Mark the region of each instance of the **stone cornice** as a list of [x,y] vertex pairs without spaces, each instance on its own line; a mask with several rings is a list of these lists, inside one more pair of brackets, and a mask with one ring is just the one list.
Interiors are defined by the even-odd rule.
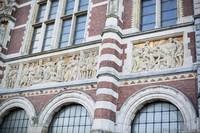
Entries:
[[14,61],[27,58],[31,57],[35,57],[51,53],[58,52],[66,50],[73,49],[77,48],[91,45],[99,43],[101,43],[101,40],[95,40],[97,41],[93,41],[79,44],[80,45],[74,45],[62,48],[54,49],[47,51],[45,51],[33,54],[24,55],[12,58],[6,59],[2,59],[4,58],[0,57],[0,60],[5,63],[7,62]]

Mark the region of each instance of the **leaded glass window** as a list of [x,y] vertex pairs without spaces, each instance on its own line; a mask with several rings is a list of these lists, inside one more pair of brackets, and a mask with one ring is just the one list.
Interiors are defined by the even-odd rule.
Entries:
[[162,27],[168,26],[176,24],[177,20],[177,0],[162,0],[161,6],[162,10],[162,14],[161,23]]
[[143,31],[152,29],[161,27],[165,27],[169,26],[174,25],[177,23],[177,0],[141,0],[141,30]]
[[91,119],[89,114],[85,107],[84,107],[81,105],[70,105],[60,110],[54,117],[49,127],[49,133],[90,133],[91,129]]
[[174,133],[181,133],[182,130],[183,132],[184,127],[184,123],[182,115],[180,111],[177,107],[170,103],[164,102],[156,102],[148,105],[141,109],[137,114],[132,124],[132,133]]
[[[47,0],[45,1],[40,1],[38,4],[38,12],[34,22],[32,26],[33,26],[33,30],[32,39],[30,42],[30,46],[29,51],[30,54],[39,52],[44,51],[50,50],[54,48],[62,48],[67,46],[80,44],[84,42],[85,32],[86,23],[87,17],[87,13],[89,2],[89,0]],[[36,34],[40,36],[37,38]]]
[[142,14],[141,27],[143,31],[145,30],[154,29],[155,27],[155,23],[156,9],[155,11],[156,7],[156,0],[143,0],[142,3]]
[[26,113],[23,109],[17,109],[12,111],[5,117],[5,118],[1,124],[0,127],[0,132],[3,133],[27,133],[28,123],[29,123],[29,119]]

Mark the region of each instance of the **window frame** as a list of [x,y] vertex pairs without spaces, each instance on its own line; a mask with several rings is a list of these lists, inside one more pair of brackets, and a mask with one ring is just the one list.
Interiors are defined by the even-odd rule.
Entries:
[[[90,7],[90,0],[88,0],[88,7],[87,9],[82,11],[78,11],[79,5],[80,0],[75,0],[75,2],[73,12],[74,13],[65,15],[65,9],[67,4],[67,0],[49,0],[43,1],[45,0],[38,2],[35,3],[35,7],[33,11],[34,12],[33,15],[31,22],[28,38],[29,38],[26,42],[25,40],[27,46],[24,48],[24,52],[28,54],[32,54],[36,53],[43,52],[44,39],[47,25],[50,24],[54,23],[52,38],[51,43],[51,49],[49,50],[60,48],[60,38],[62,30],[63,21],[67,19],[72,19],[69,35],[69,42],[67,46],[64,47],[67,47],[73,45],[76,23],[77,16],[86,15],[86,16],[83,39],[82,43],[78,43],[80,44],[84,43],[86,40],[86,35],[88,34],[87,32],[89,11]],[[31,43],[33,40],[32,41],[34,30],[35,28],[40,27],[41,25],[41,31],[39,41],[38,47],[39,46],[38,50],[35,51],[37,52],[31,53]],[[55,19],[48,19],[50,13],[52,2],[57,1],[58,1],[57,13]],[[44,20],[40,22],[36,22],[37,16],[39,11],[40,5],[44,5],[42,4],[46,4],[46,7],[44,15]],[[27,44],[28,42],[28,46]]]
[[[133,0],[133,4],[132,7],[133,5],[132,15],[133,13],[132,18],[132,27],[134,32],[137,32],[142,31],[141,28],[141,23],[142,17],[141,19],[142,13],[141,15],[142,11],[142,0]],[[156,0],[156,13],[155,24],[155,28],[151,29],[152,30],[160,28],[164,28],[161,25],[161,0]],[[183,19],[182,0],[177,0],[177,20],[176,24],[177,24],[181,23],[182,17]],[[166,27],[168,27],[167,25]],[[146,31],[145,29],[144,31]]]

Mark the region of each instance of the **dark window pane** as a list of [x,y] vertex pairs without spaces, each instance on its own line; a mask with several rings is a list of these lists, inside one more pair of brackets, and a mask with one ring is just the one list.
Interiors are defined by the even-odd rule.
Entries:
[[[27,132],[28,124],[28,117],[26,113],[23,109],[17,109],[15,110],[10,112],[3,121],[0,126],[0,131],[3,131],[5,133],[22,133]],[[21,123],[25,123],[26,125],[27,126],[23,126],[23,124]]]
[[[164,132],[169,133],[174,133],[178,131],[183,130],[184,125],[183,120],[182,114],[181,113],[178,109],[177,107],[172,104],[164,102],[154,102],[156,103],[152,103],[144,107],[139,111],[134,120],[132,124],[131,131],[132,129],[131,133],[160,133]],[[179,120],[177,120],[178,118]],[[179,118],[180,116],[180,119]]]
[[67,0],[66,9],[65,10],[65,14],[72,14],[73,12],[75,1],[76,0]]
[[161,3],[162,12],[161,15],[161,23],[162,27],[173,25],[175,25],[177,21],[177,0],[162,0]]
[[60,42],[59,46],[60,48],[64,47],[68,45],[69,37],[70,30],[71,26],[71,19],[67,19],[69,20],[64,20],[63,23],[62,30],[60,38]]
[[46,4],[42,4],[44,5],[40,5],[38,12],[37,18],[36,19],[36,23],[43,21],[45,11],[46,7]]
[[46,51],[51,49],[51,43],[53,31],[54,24],[49,24],[48,26],[47,24],[45,35],[43,44],[42,51]]
[[[47,132],[52,133],[58,132],[61,133],[90,133],[91,129],[91,122],[89,114],[85,108],[83,106],[79,105],[71,105],[64,108],[56,114],[56,115],[53,119],[49,127],[49,131]],[[59,121],[59,126],[56,124],[55,123],[56,120]],[[86,111],[85,113],[81,113],[84,111]],[[90,120],[89,122],[85,120]],[[63,114],[64,112],[64,116]],[[83,115],[84,114],[86,115]],[[56,129],[58,130],[55,130]]]
[[89,0],[80,0],[79,3],[79,11],[87,10],[88,8],[88,4]]
[[156,15],[155,17],[156,6],[155,1],[157,0],[143,0],[142,3],[142,8],[141,23],[141,29],[142,31],[151,29],[155,28],[155,21]]
[[56,16],[58,5],[58,1],[53,1],[51,5],[50,13],[49,14],[49,18],[47,19],[54,19]]
[[32,40],[31,42],[30,53],[36,53],[38,49],[37,49],[39,46],[39,40],[41,29],[41,27],[38,27],[34,29]]
[[84,32],[85,28],[86,18],[88,16],[85,15],[83,16],[81,16],[77,17],[77,19],[75,31],[74,40],[73,44],[78,44],[82,43],[82,42],[84,38]]

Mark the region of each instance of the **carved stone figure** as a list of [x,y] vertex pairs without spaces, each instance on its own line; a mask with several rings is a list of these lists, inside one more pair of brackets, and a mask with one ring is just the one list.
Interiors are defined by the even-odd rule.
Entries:
[[22,77],[21,75],[22,79],[21,77],[20,87],[23,87],[28,85],[28,81],[29,71],[29,64],[26,64],[26,65],[22,73]]
[[9,71],[7,75],[6,76],[5,83],[5,87],[8,88],[14,88],[15,83],[16,81],[18,69],[18,66],[14,66],[16,65],[12,66],[11,66]]
[[92,73],[92,77],[95,77],[97,73],[97,69],[98,61],[98,52],[96,51],[95,50],[93,55],[94,57],[93,69]]
[[110,15],[111,14],[117,15],[118,4],[118,0],[109,0],[109,10],[108,14]]
[[88,56],[86,53],[85,55],[83,51],[81,51],[80,54],[80,67],[81,79],[85,79],[87,75],[87,64],[86,59]]
[[145,71],[161,69],[172,68],[180,66],[184,65],[183,64],[183,59],[184,51],[182,42],[177,38],[169,38],[167,43],[163,43],[165,42],[165,40],[161,40],[161,41],[155,43],[154,46],[150,46],[150,42],[147,41],[143,48],[142,46],[141,48],[136,45],[133,47],[132,60],[132,72]]
[[65,81],[72,81],[76,79],[77,79],[78,67],[78,55],[73,55],[70,59],[70,60],[67,64],[66,68],[65,69],[65,73],[64,77]]
[[33,84],[33,80],[36,73],[35,64],[36,63],[32,63],[29,68],[28,80],[27,85],[28,86],[34,85]]
[[58,58],[56,62],[57,62],[57,68],[56,72],[57,70],[57,74],[56,77],[57,75],[57,80],[60,81],[64,81],[64,76],[65,72],[66,62],[61,55],[60,58]]
[[0,24],[0,45],[2,45],[4,41],[4,38],[6,29],[4,24]]
[[44,70],[43,61],[41,58],[38,63],[35,76],[33,80],[33,83],[36,84],[42,82],[42,81],[44,77],[43,72]]
[[44,77],[44,82],[50,82],[48,81],[50,78],[51,76],[51,80],[57,80],[55,79],[56,77],[54,73],[56,69],[56,67],[55,62],[52,62],[50,58],[47,58],[47,62],[44,66],[44,73],[43,71]]

